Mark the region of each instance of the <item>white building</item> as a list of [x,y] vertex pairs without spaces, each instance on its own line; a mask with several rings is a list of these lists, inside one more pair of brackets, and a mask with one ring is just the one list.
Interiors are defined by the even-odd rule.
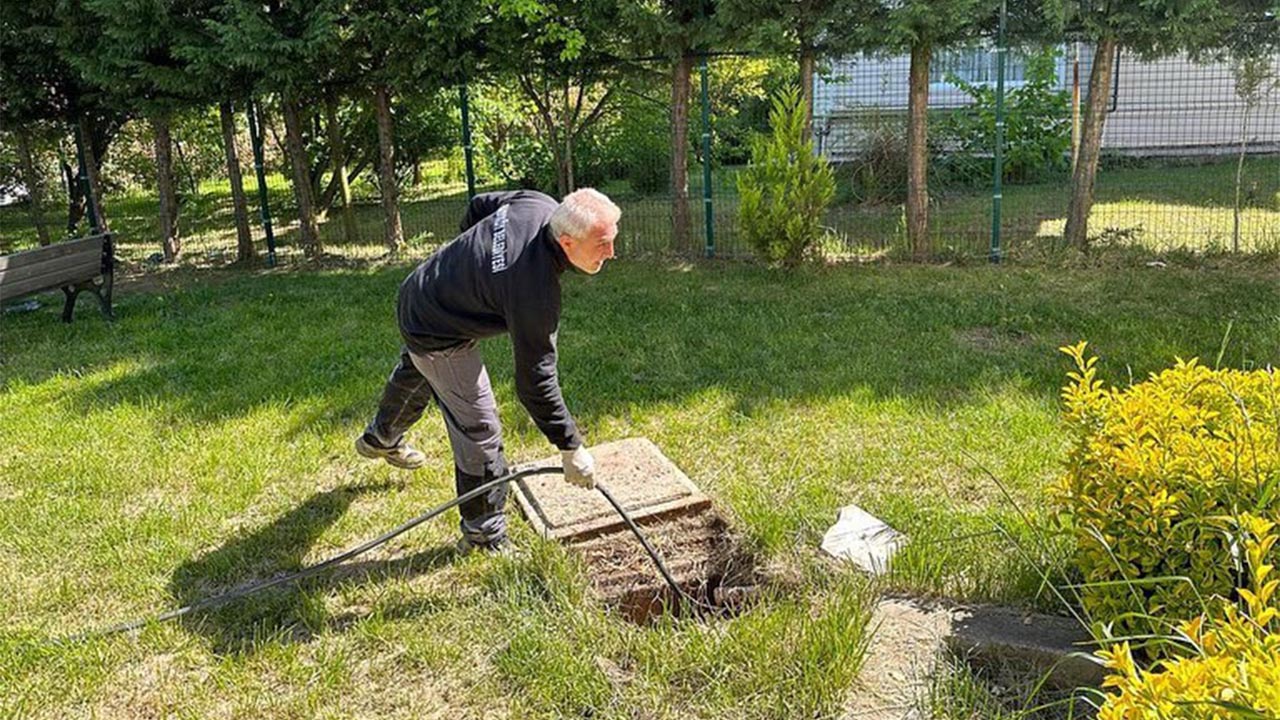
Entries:
[[[1196,62],[1183,55],[1147,62],[1121,51],[1117,64],[1103,139],[1103,149],[1121,154],[1190,156],[1227,153],[1239,151],[1248,107],[1247,146],[1254,153],[1280,152],[1280,57],[1272,58],[1270,86],[1251,106],[1237,93],[1237,84],[1229,62]],[[855,152],[877,119],[896,118],[900,123],[907,112],[909,57],[905,56],[853,56],[830,62],[829,71],[815,79],[814,128],[820,150],[836,161],[847,159]],[[951,74],[974,85],[996,85],[995,53],[988,47],[937,52],[931,64],[929,104],[931,109],[962,108],[972,103],[970,97],[947,80]],[[1087,92],[1093,48],[1086,45],[1059,47],[1056,59],[1057,88],[1071,93],[1077,82],[1081,104]],[[1006,92],[1025,83],[1026,56],[1013,51],[1006,66]]]

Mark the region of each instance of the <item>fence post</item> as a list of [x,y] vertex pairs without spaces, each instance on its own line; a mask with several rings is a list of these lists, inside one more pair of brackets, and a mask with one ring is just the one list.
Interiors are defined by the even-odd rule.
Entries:
[[997,70],[994,166],[992,205],[992,221],[989,262],[999,263],[1001,259],[1001,216],[1002,194],[1003,152],[1005,123],[1004,106],[1004,84],[1007,54],[1006,35],[1007,0],[1002,0],[1000,11],[996,53],[997,59]]
[[98,234],[100,230],[97,211],[92,189],[87,172],[88,172],[84,151],[84,140],[80,124],[76,121],[74,134],[77,152],[79,168],[79,179],[86,202],[86,208],[90,224],[91,234]]
[[468,88],[464,82],[459,88],[462,130],[462,137],[465,161],[465,166],[468,200],[475,197],[475,177],[474,173],[472,136],[470,122]]
[[254,163],[259,193],[260,213],[265,233],[268,250],[267,261],[269,266],[273,268],[276,264],[276,250],[264,171],[264,159],[263,138],[256,104],[250,99],[246,105],[246,110],[254,158]]
[[705,253],[707,258],[714,258],[715,252],[713,203],[712,199],[711,140],[708,66],[705,53],[700,58],[702,139],[703,173],[703,191],[705,226]]
[[1071,101],[1072,123],[1071,146],[1071,170],[1074,175],[1080,146],[1081,118],[1080,111],[1081,107],[1080,78],[1080,41],[1076,39],[1073,43],[1072,70],[1072,96]]

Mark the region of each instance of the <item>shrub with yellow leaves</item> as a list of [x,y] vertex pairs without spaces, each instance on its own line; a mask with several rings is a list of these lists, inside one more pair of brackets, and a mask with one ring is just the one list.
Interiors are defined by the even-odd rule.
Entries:
[[1081,600],[1092,619],[1108,626],[1113,636],[1163,635],[1205,611],[1209,596],[1233,597],[1247,576],[1241,552],[1244,533],[1236,519],[1244,511],[1272,521],[1280,520],[1280,376],[1272,369],[1251,371],[1217,370],[1179,359],[1174,366],[1128,388],[1108,388],[1096,376],[1097,357],[1086,356],[1086,342],[1062,348],[1076,366],[1062,392],[1071,445],[1064,474],[1050,490],[1062,518],[1077,538],[1076,564],[1082,575]]
[[1276,545],[1275,523],[1246,513],[1239,522],[1251,584],[1237,589],[1238,603],[1218,598],[1210,612],[1180,625],[1176,646],[1184,648],[1179,657],[1161,659],[1149,671],[1138,668],[1128,641],[1099,652],[1110,672],[1103,685],[1111,690],[1100,710],[1098,720],[1249,719],[1280,718],[1280,602],[1276,599],[1280,580],[1273,578],[1274,566],[1267,560]]

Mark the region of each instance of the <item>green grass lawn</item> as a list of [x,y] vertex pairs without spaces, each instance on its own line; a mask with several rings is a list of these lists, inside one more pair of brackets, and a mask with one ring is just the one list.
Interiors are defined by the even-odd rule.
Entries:
[[[563,388],[591,443],[647,435],[705,491],[767,565],[796,579],[793,589],[733,619],[637,627],[610,614],[593,599],[577,558],[513,522],[521,553],[512,559],[453,556],[454,518],[423,525],[340,572],[199,616],[130,634],[59,646],[58,637],[156,612],[328,557],[450,498],[453,472],[441,420],[430,414],[410,435],[432,462],[412,475],[356,458],[350,444],[366,422],[397,351],[391,301],[407,265],[324,271],[177,271],[119,288],[116,324],[103,323],[87,301],[74,325],[58,323],[58,297],[36,312],[0,314],[0,717],[804,717],[838,715],[859,667],[872,591],[883,589],[1053,607],[1036,574],[1064,554],[1062,542],[1047,538],[1043,490],[1063,459],[1057,395],[1069,363],[1054,348],[1084,337],[1093,343],[1109,381],[1140,379],[1183,355],[1215,359],[1231,323],[1223,364],[1253,368],[1280,358],[1280,288],[1274,268],[1101,267],[1078,270],[910,267],[811,267],[789,274],[734,262],[684,265],[621,261],[594,278],[568,277],[561,340]],[[840,506],[856,502],[909,534],[913,540],[885,589],[819,560],[815,547]],[[514,399],[509,342],[484,343],[514,461],[535,460],[551,451]],[[1011,534],[953,540],[1001,525]]]

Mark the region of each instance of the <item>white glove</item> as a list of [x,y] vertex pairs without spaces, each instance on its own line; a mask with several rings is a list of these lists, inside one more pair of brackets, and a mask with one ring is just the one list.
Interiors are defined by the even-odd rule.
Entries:
[[595,463],[594,459],[585,446],[580,446],[574,450],[561,450],[565,481],[573,485],[589,490],[595,489]]

